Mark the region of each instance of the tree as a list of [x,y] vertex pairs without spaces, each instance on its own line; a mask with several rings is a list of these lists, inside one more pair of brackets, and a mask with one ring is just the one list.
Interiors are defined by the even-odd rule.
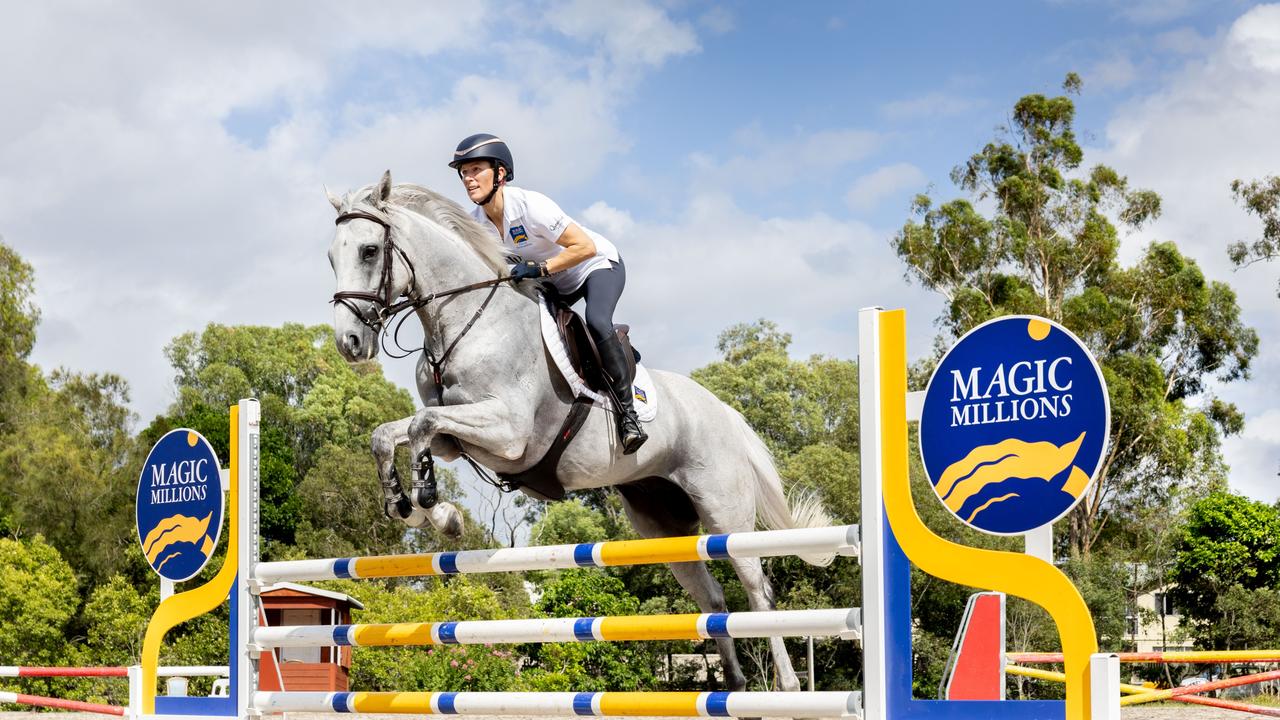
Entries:
[[26,363],[35,343],[39,312],[33,301],[34,289],[34,271],[16,252],[6,245],[0,236],[0,435],[10,429],[18,401],[26,394],[32,381],[32,369]]
[[[893,238],[894,249],[906,264],[908,277],[943,295],[949,305],[937,322],[952,340],[986,320],[1006,314],[1035,314],[1060,322],[1085,341],[1101,364],[1109,389],[1112,418],[1111,440],[1093,488],[1070,516],[1067,541],[1072,553],[1087,553],[1105,530],[1108,517],[1131,507],[1168,501],[1170,491],[1185,486],[1210,486],[1226,478],[1220,451],[1222,436],[1241,430],[1242,418],[1234,406],[1216,399],[1206,387],[1212,379],[1224,383],[1246,378],[1259,343],[1255,332],[1243,324],[1234,292],[1225,283],[1208,281],[1195,263],[1169,242],[1151,242],[1134,267],[1120,267],[1117,255],[1120,237],[1111,217],[1135,231],[1160,213],[1160,197],[1150,190],[1133,190],[1118,172],[1101,164],[1082,170],[1083,152],[1074,135],[1075,106],[1070,98],[1033,94],[1016,101],[1009,127],[952,172],[952,180],[990,212],[962,198],[936,206],[927,194],[916,197],[911,218]],[[1079,78],[1072,73],[1065,84],[1068,92],[1079,92]]]
[[[1237,268],[1248,266],[1256,262],[1273,260],[1280,256],[1280,176],[1271,176],[1246,183],[1238,179],[1232,182],[1231,191],[1237,202],[1241,203],[1247,211],[1259,217],[1263,223],[1262,237],[1250,243],[1238,241],[1229,245],[1228,252],[1230,259]],[[1280,296],[1280,284],[1276,293]]]
[[414,411],[409,394],[384,378],[377,362],[346,363],[333,347],[331,327],[288,324],[278,327],[208,325],[202,333],[186,333],[173,340],[165,351],[176,372],[175,384],[180,395],[170,413],[182,415],[197,404],[223,410],[243,397],[256,397],[261,401],[264,424],[281,428],[286,445],[292,449],[296,478],[305,478],[315,452],[327,443],[367,448],[371,430],[384,422],[408,416]]
[[749,425],[761,436],[772,451],[779,456],[790,455],[809,445],[824,443],[852,452],[857,452],[858,432],[858,403],[856,364],[814,355],[806,361],[793,360],[787,355],[792,336],[781,331],[775,323],[762,319],[754,323],[734,325],[721,333],[717,346],[724,359],[695,370],[690,376],[744,415]]
[[[386,380],[375,362],[348,364],[333,347],[330,327],[287,324],[279,328],[248,326],[233,327],[211,324],[200,334],[186,333],[173,340],[165,350],[177,374],[178,397],[167,416],[153,422],[153,434],[184,425],[201,431],[222,452],[214,437],[227,437],[226,408],[245,396],[260,400],[262,417],[262,535],[273,543],[266,548],[269,554],[294,543],[303,511],[297,487],[314,467],[317,452],[328,444],[367,453],[371,431],[380,424],[412,414],[413,405],[408,393]],[[370,464],[367,477],[376,478],[376,471]],[[369,493],[376,497],[377,489],[371,483]]]
[[1240,594],[1224,600],[1224,596],[1234,587],[1246,592],[1280,586],[1280,508],[1223,491],[1208,494],[1190,507],[1186,523],[1176,544],[1172,578],[1176,585],[1171,592],[1178,607],[1182,609],[1198,640],[1207,648],[1220,649],[1228,642],[1227,626],[1219,626],[1226,605],[1237,609],[1243,600]]
[[[542,644],[525,648],[535,668],[523,674],[520,683],[523,688],[542,691],[565,690],[590,691],[630,691],[646,689],[655,682],[655,671],[660,662],[657,650],[648,643],[589,642]],[[591,570],[565,570],[554,581],[542,588],[543,593],[535,608],[546,617],[594,617],[638,614],[640,603],[617,578]]]
[[297,527],[296,541],[304,557],[344,557],[387,554],[404,551],[404,525],[385,517],[382,506],[382,495],[376,480],[376,468],[372,457],[366,449],[357,450],[331,443],[322,447],[316,454],[313,466],[298,487],[297,494],[300,504],[300,521]]
[[[352,661],[352,686],[363,690],[434,691],[445,689],[457,691],[499,691],[512,689],[520,673],[517,656],[507,648],[478,645],[444,645],[424,649],[411,647],[355,648]],[[428,581],[425,591],[404,585],[388,588],[376,582],[353,583],[349,581],[326,583],[326,587],[359,596],[366,609],[354,612],[356,623],[385,623],[402,622],[409,618],[423,622],[433,622],[475,619],[489,620],[528,616],[527,598],[518,607],[504,604],[501,597],[468,576],[461,576],[445,582]]]
[[66,645],[63,632],[79,604],[77,583],[71,568],[56,550],[37,536],[25,541],[0,539],[0,655],[13,665],[58,665],[63,661]]
[[128,393],[125,381],[114,375],[79,375],[56,370],[47,382],[36,384],[10,434],[0,444],[0,493],[9,509],[12,534],[22,536],[40,534],[71,562],[81,580],[90,588],[139,558],[134,528],[134,496],[140,464],[130,432],[134,415],[127,409]]

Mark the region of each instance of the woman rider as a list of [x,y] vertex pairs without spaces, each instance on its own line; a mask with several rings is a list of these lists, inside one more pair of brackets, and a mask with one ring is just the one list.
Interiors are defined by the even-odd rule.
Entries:
[[617,408],[618,431],[624,454],[632,454],[648,439],[633,408],[633,383],[625,351],[614,330],[613,314],[625,284],[626,269],[616,248],[608,239],[574,222],[554,201],[540,193],[508,185],[514,178],[514,161],[508,146],[495,135],[481,133],[467,137],[459,143],[449,166],[456,169],[470,199],[477,206],[472,213],[476,220],[496,233],[507,253],[519,257],[523,261],[515,265],[511,274],[516,279],[547,278],[569,305],[581,298],[586,302],[585,320],[602,360],[607,382]]

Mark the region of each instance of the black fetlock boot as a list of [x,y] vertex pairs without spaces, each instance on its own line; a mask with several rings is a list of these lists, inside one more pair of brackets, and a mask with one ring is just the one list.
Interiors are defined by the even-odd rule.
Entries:
[[602,361],[606,384],[615,403],[620,442],[626,455],[636,452],[648,438],[635,412],[633,398],[633,378],[630,373],[624,348],[616,336],[611,336],[608,340],[597,345]]

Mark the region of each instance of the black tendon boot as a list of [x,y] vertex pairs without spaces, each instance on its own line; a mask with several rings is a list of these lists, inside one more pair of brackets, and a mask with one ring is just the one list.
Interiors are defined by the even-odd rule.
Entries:
[[610,336],[607,341],[598,344],[597,348],[601,357],[606,382],[615,403],[619,436],[624,454],[631,454],[637,451],[648,438],[635,412],[633,401],[633,379],[630,374],[623,346],[616,336]]

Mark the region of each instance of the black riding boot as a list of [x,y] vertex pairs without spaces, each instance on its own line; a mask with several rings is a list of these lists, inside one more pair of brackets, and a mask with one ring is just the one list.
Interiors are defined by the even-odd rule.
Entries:
[[633,400],[633,378],[630,373],[624,348],[616,336],[610,336],[606,342],[598,343],[597,348],[600,354],[607,384],[615,403],[619,436],[624,454],[631,454],[637,451],[648,438],[635,412]]

